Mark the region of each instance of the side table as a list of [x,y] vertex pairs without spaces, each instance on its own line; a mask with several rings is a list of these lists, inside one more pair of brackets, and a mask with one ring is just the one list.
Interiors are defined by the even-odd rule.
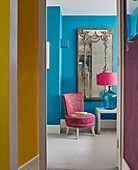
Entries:
[[95,108],[96,118],[96,133],[99,134],[100,134],[101,125],[100,121],[101,117],[101,113],[104,114],[104,113],[108,114],[113,113],[117,113],[117,108],[113,110],[108,110],[102,107],[98,107],[100,108]]

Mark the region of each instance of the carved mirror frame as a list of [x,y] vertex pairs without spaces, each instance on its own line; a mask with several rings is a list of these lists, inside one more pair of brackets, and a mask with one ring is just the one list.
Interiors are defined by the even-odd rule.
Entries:
[[[107,66],[106,61],[107,63],[106,58],[106,53],[108,48],[108,44],[105,39],[108,38],[108,37],[104,36],[105,35],[101,36],[101,35],[99,36],[96,32],[96,30],[103,32],[104,35],[104,31],[109,34],[110,34],[109,36],[110,38],[110,35],[112,35],[112,57],[111,55],[112,59],[112,70],[111,70],[113,73],[113,29],[94,29],[96,28],[92,29],[77,29],[77,92],[81,92],[79,90],[79,38],[80,34],[81,36],[83,40],[82,40],[84,44],[83,43],[84,53],[84,63],[86,63],[86,59],[85,56],[87,56],[86,51],[86,46],[88,45],[88,41],[92,41],[90,42],[92,43],[96,43],[100,41],[104,42],[103,43],[103,45],[105,49],[103,52],[103,57],[105,57],[105,64],[103,68],[103,72],[108,72],[106,66]],[[84,92],[83,90],[84,96],[84,100],[87,101],[101,101],[104,99],[101,97],[87,97],[85,94],[86,89],[85,88],[87,87],[84,87]],[[91,36],[88,35],[90,30],[94,31],[95,30],[95,33]],[[86,77],[86,69],[84,66],[84,81]],[[95,41],[95,42],[91,42],[93,41]]]

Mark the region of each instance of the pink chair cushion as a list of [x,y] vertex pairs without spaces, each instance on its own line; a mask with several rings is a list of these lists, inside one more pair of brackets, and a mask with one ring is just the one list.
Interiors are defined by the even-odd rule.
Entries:
[[91,114],[92,113],[88,113],[84,115],[80,114],[73,114],[67,115],[66,114],[65,119],[67,126],[72,127],[79,128],[83,128],[90,127],[94,126],[95,122],[95,115]]
[[82,112],[84,111],[83,100],[83,93],[71,93],[69,94],[65,94],[61,95],[63,96],[63,99],[65,107],[66,115],[74,114],[76,112]]
[[62,94],[64,103],[66,114],[65,119],[67,126],[72,127],[79,128],[83,128],[90,127],[94,126],[95,122],[95,115],[94,115],[90,113],[84,114],[86,115],[79,114],[75,114],[75,112],[83,112],[84,110],[84,104],[83,93],[73,93],[69,94],[63,94],[63,96]]

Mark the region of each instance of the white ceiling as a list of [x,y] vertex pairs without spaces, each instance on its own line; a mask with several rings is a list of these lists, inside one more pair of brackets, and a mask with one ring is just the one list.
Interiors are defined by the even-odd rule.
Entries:
[[47,6],[61,6],[63,16],[64,15],[117,15],[117,0],[48,0]]

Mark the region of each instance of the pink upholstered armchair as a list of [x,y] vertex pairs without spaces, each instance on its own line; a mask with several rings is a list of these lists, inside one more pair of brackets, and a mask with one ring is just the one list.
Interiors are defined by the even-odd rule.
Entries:
[[75,112],[84,112],[84,104],[83,93],[73,93],[69,94],[62,94],[63,98],[65,109],[66,114],[65,119],[67,127],[66,132],[67,135],[69,131],[69,127],[72,127],[77,128],[77,140],[79,136],[79,128],[84,128],[91,127],[91,129],[94,137],[95,135],[94,129],[95,119],[95,115],[90,113],[84,114],[75,114]]

